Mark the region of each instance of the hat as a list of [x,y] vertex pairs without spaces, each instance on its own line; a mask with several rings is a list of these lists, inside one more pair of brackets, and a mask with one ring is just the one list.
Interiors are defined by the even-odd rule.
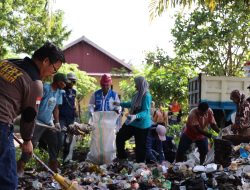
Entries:
[[157,125],[156,130],[157,133],[159,138],[161,141],[165,141],[166,139],[166,127],[162,125]]
[[111,85],[112,84],[112,80],[110,75],[106,74],[103,74],[105,75],[102,75],[100,82],[101,85]]
[[67,79],[71,80],[72,81],[76,81],[77,79],[76,75],[73,73],[68,73],[67,75]]
[[69,82],[65,74],[61,73],[56,73],[53,78],[53,82],[59,82],[60,81],[65,82]]

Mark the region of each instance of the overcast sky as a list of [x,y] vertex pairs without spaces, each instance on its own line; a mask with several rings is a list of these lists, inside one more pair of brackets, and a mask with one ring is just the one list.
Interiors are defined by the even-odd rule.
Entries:
[[149,0],[69,0],[56,0],[52,7],[55,9],[60,9],[65,12],[64,19],[64,24],[68,26],[68,29],[72,30],[72,33],[69,39],[63,44],[65,45],[83,36],[84,36],[115,56],[120,59],[124,59],[126,62],[130,62],[134,65],[140,64],[144,57],[146,51],[154,51],[157,46],[164,49],[166,51],[171,55],[173,54],[173,47],[171,41],[172,37],[170,31],[174,24],[174,20],[170,18],[174,15],[173,9],[167,13],[164,13],[162,17],[156,19],[150,23],[148,5],[149,7]]

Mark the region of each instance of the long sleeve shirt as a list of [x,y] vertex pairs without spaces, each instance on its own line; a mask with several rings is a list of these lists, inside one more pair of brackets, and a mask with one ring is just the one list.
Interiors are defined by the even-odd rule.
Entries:
[[[151,104],[152,98],[149,92],[148,91],[144,97],[143,96],[141,108],[136,114],[136,119],[128,125],[144,129],[151,127],[151,123],[152,124],[150,112],[151,108]],[[120,105],[125,108],[131,108],[131,102],[122,102]]]
[[235,120],[235,124],[238,125],[239,125],[240,129],[242,129],[249,128],[250,126],[250,103],[247,101],[245,100],[241,102],[240,103],[237,107],[236,117]]
[[26,57],[25,59],[15,60],[6,60],[0,61],[0,117],[0,121],[7,124],[12,124],[14,119],[21,114],[20,129],[21,136],[25,140],[31,140],[33,133],[33,129],[35,125],[35,118],[37,113],[38,105],[40,102],[43,92],[43,87],[42,82],[40,78],[40,72],[38,68],[35,64],[30,58]]

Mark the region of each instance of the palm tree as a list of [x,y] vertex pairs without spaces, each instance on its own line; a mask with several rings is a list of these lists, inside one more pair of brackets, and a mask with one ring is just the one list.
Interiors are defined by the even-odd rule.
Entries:
[[190,6],[193,4],[202,5],[207,7],[211,10],[214,10],[216,6],[221,6],[230,3],[236,3],[240,1],[243,1],[248,7],[250,4],[250,0],[150,0],[149,10],[150,12],[150,18],[152,19],[158,16],[161,16],[162,13],[167,10],[168,7],[176,7],[177,5],[186,6]]

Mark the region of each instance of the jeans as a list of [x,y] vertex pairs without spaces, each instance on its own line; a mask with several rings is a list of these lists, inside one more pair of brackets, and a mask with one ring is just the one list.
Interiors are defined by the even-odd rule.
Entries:
[[[176,158],[176,162],[183,162],[186,152],[190,147],[193,142],[192,140],[185,135],[185,133],[183,133],[180,140],[177,152]],[[198,140],[194,141],[194,142],[198,148],[198,150],[200,154],[200,164],[203,164],[204,161],[208,151],[208,140],[205,136],[205,138],[201,140]]]
[[13,140],[13,127],[8,125],[9,124],[0,123],[0,189],[7,190],[13,190],[17,189],[18,178],[17,176],[16,165],[15,152],[15,148]]

